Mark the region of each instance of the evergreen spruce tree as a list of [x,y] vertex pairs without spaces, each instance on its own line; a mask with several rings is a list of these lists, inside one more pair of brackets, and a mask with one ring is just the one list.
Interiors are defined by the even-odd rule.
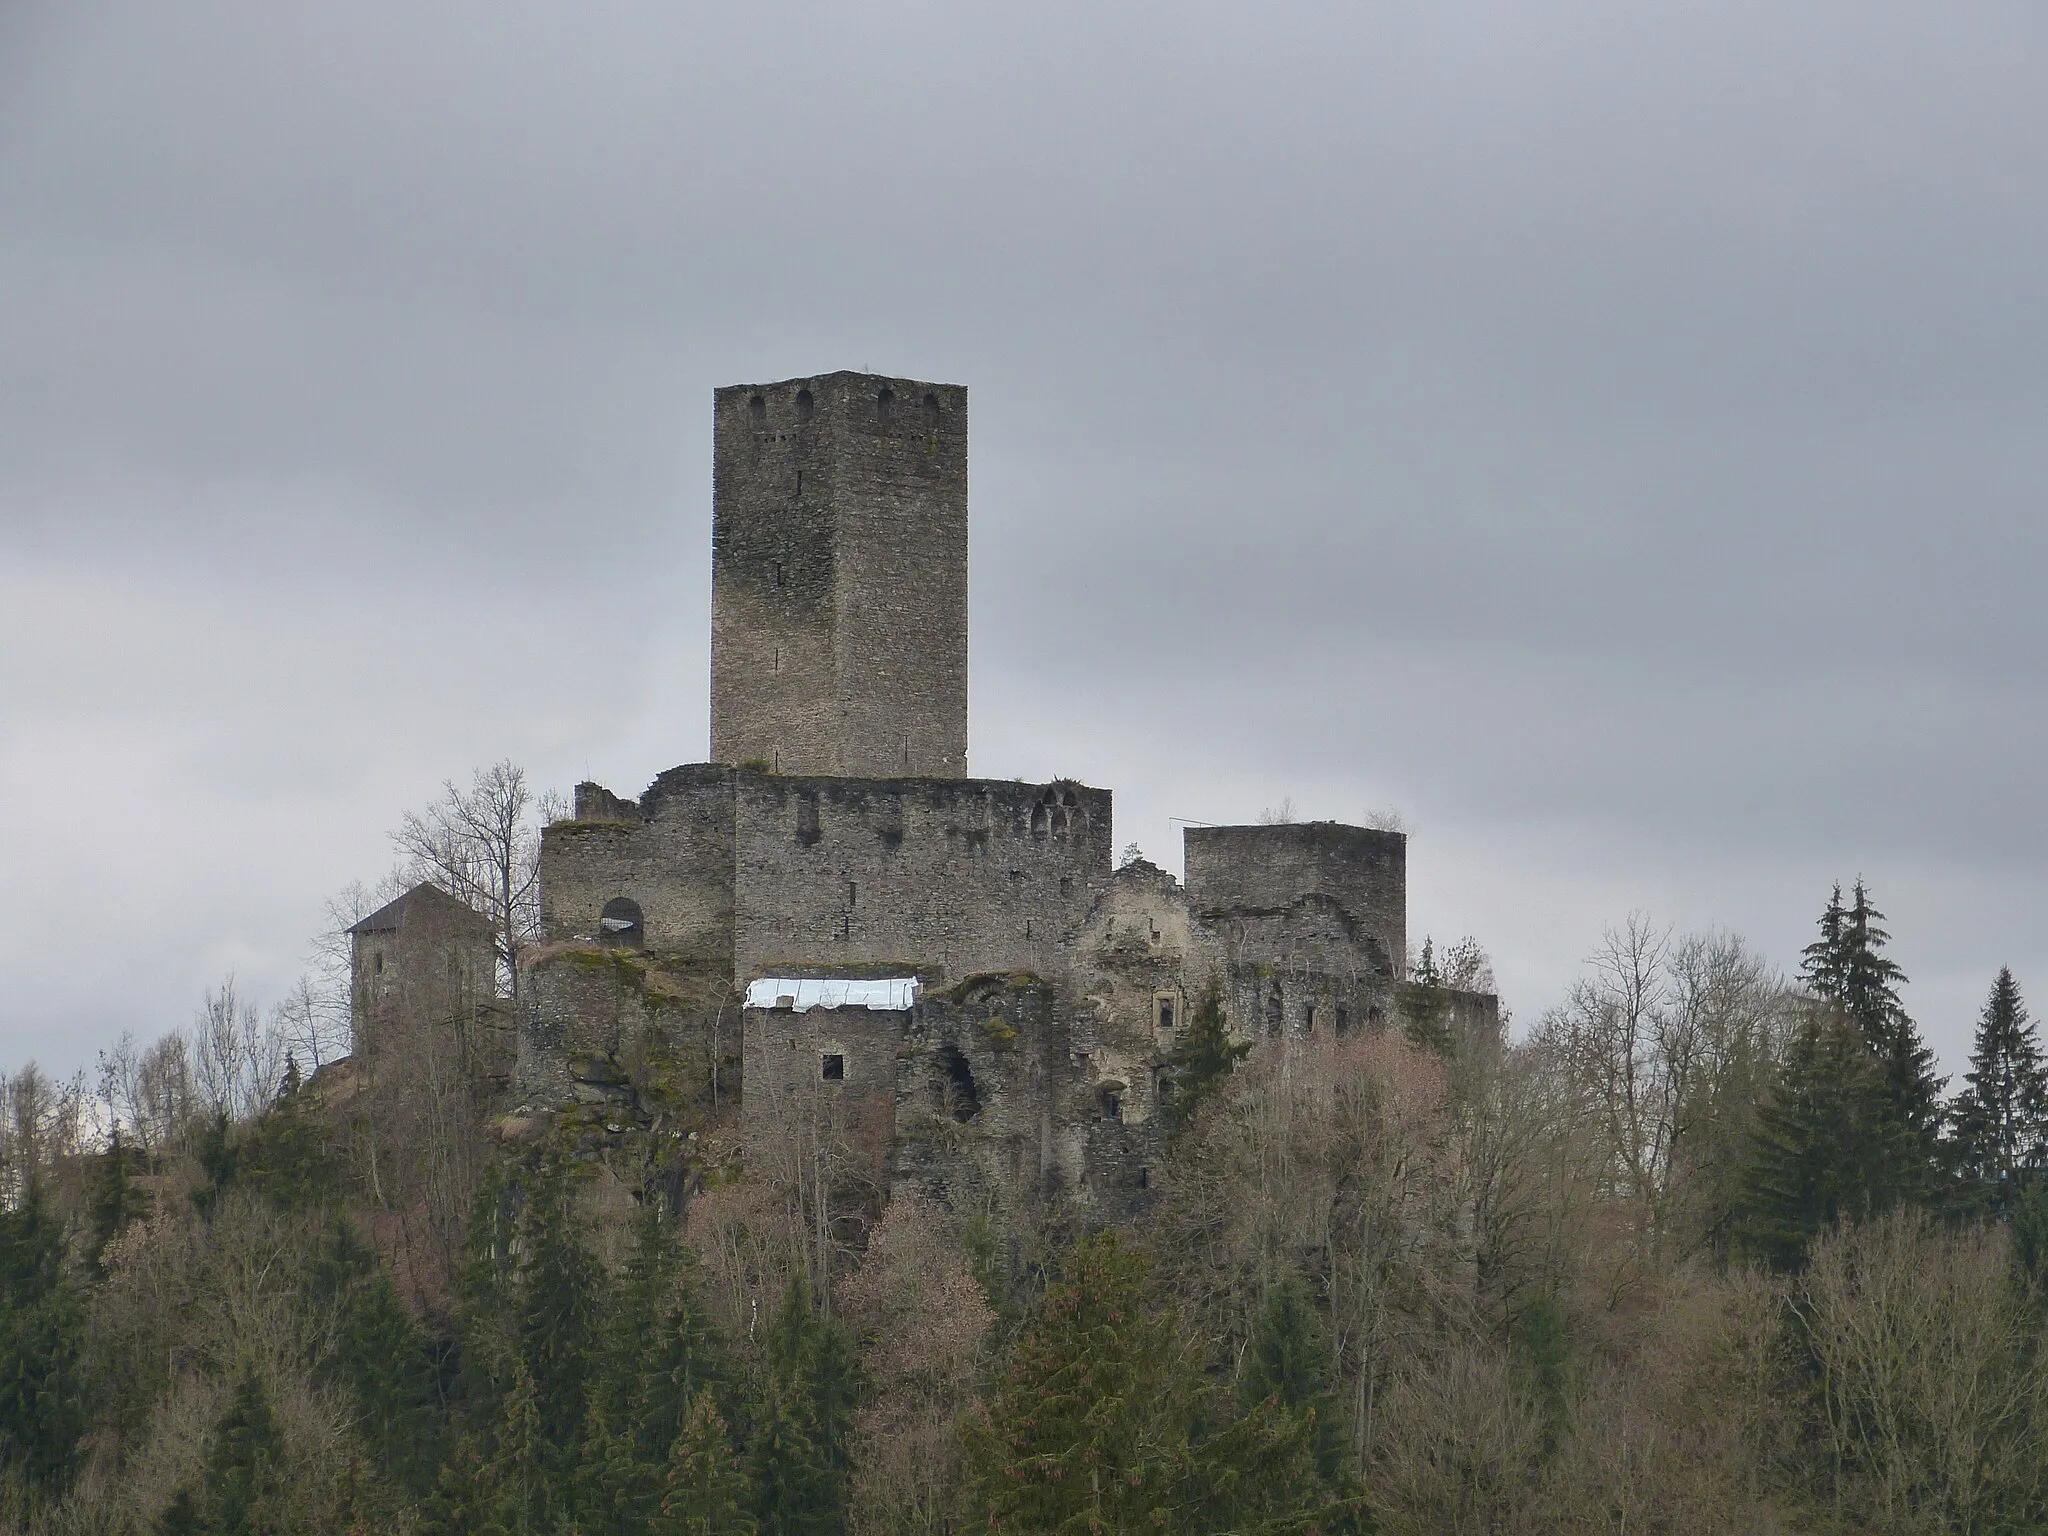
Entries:
[[750,1491],[747,1478],[733,1454],[726,1426],[708,1389],[697,1393],[674,1443],[658,1513],[650,1528],[654,1536],[753,1536],[757,1526],[746,1508]]
[[1250,1041],[1231,1041],[1217,985],[1207,986],[1191,1015],[1184,1035],[1168,1058],[1166,1079],[1172,1088],[1161,1112],[1169,1138],[1185,1129],[1252,1048]]
[[283,1438],[262,1379],[252,1370],[243,1375],[225,1413],[216,1427],[214,1444],[207,1463],[208,1528],[220,1536],[251,1536],[274,1529],[268,1508],[279,1485],[275,1464],[283,1450]]
[[565,1472],[572,1465],[585,1421],[600,1335],[599,1309],[605,1287],[602,1269],[583,1241],[567,1167],[559,1163],[545,1169],[533,1183],[523,1228],[526,1253],[519,1275],[519,1348],[532,1384],[538,1430],[547,1472]]
[[662,1488],[662,1466],[646,1462],[638,1452],[636,1426],[629,1421],[614,1422],[598,1403],[593,1402],[576,1473],[576,1496],[573,1526],[577,1536],[644,1536],[657,1512]]
[[84,1306],[66,1268],[66,1246],[62,1221],[51,1208],[41,1183],[32,1180],[15,1209],[0,1211],[0,1467],[12,1472],[39,1496],[61,1492],[75,1468],[78,1443],[89,1424],[83,1390]]
[[1846,915],[1840,883],[1836,881],[1827,906],[1819,922],[1820,936],[1802,950],[1801,978],[1811,995],[1819,999],[1840,1004],[1846,993],[1843,937]]
[[1761,1107],[1736,1219],[1739,1238],[1747,1249],[1782,1269],[1802,1266],[1812,1239],[1837,1222],[1875,1215],[1924,1188],[1919,1148],[1901,1124],[1878,1062],[1873,1058],[1857,1025],[1841,1009],[1819,1002],[1809,1008],[1780,1068],[1771,1098]]
[[505,1397],[496,1428],[494,1453],[476,1483],[488,1499],[479,1528],[500,1528],[512,1536],[526,1536],[549,1529],[553,1502],[550,1498],[551,1449],[544,1436],[539,1390],[523,1356],[515,1356],[512,1364],[513,1382]]
[[1144,1264],[1110,1231],[1077,1243],[1031,1316],[1013,1352],[1008,1374],[967,1436],[973,1497],[992,1533],[1110,1532],[1183,1529],[1200,1496],[1189,1435],[1199,1406],[1200,1382],[1185,1357],[1176,1316],[1148,1294]]
[[1964,1089],[1953,1112],[1957,1164],[1967,1184],[1971,1202],[2005,1219],[2010,1216],[2020,1185],[2038,1173],[2048,1152],[2048,1078],[2035,1031],[2009,967],[2000,969],[1980,1017]]
[[764,1341],[768,1371],[752,1447],[758,1525],[767,1536],[800,1536],[838,1530],[842,1527],[845,1479],[851,1465],[848,1445],[857,1390],[854,1357],[843,1329],[816,1314],[803,1274],[794,1275]]
[[134,1181],[140,1159],[132,1146],[123,1138],[118,1124],[110,1133],[108,1147],[99,1162],[87,1210],[91,1239],[91,1262],[96,1277],[105,1278],[102,1260],[106,1247],[133,1222],[147,1217],[151,1207],[146,1190]]
[[1248,1348],[1239,1388],[1239,1405],[1248,1414],[1269,1400],[1301,1422],[1313,1447],[1316,1469],[1325,1482],[1336,1485],[1342,1478],[1344,1449],[1339,1410],[1327,1387],[1328,1346],[1319,1316],[1300,1277],[1289,1271],[1269,1290]]
[[1945,1080],[1934,1076],[1934,1058],[1902,1004],[1899,989],[1907,980],[1901,968],[1882,952],[1891,937],[1881,925],[1884,916],[1870,900],[1861,877],[1854,885],[1852,903],[1842,917],[1840,1003],[1858,1024],[1869,1047],[1882,1065],[1888,1094],[1909,1139],[1916,1143],[1931,1180],[1940,1163],[1939,1142],[1944,1118],[1942,1096]]
[[1547,1456],[1555,1450],[1569,1429],[1572,1389],[1572,1350],[1564,1315],[1554,1294],[1542,1293],[1521,1307],[1512,1320],[1510,1331],[1511,1359],[1515,1389],[1542,1427],[1542,1453]]
[[500,1164],[487,1165],[471,1206],[457,1278],[456,1329],[459,1351],[459,1394],[476,1412],[475,1428],[490,1424],[512,1380],[512,1358],[518,1351],[516,1277],[517,1220],[513,1193]]
[[602,1402],[614,1422],[632,1425],[641,1459],[661,1468],[696,1396],[707,1387],[723,1388],[729,1376],[719,1338],[698,1289],[694,1255],[677,1243],[665,1222],[660,1200],[648,1197],[635,1222],[635,1237],[612,1308]]
[[772,1378],[765,1386],[755,1419],[749,1458],[754,1518],[763,1536],[820,1536],[841,1529],[840,1498],[825,1457],[810,1434],[808,1405],[794,1395],[786,1384]]
[[1432,939],[1426,936],[1419,960],[1407,983],[1400,990],[1400,1009],[1404,1022],[1404,1032],[1412,1044],[1448,1057],[1453,1047],[1449,1024],[1450,998],[1435,959]]
[[1846,906],[1838,883],[1819,924],[1821,936],[1803,951],[1802,978],[1813,997],[1851,1020],[1879,1069],[1897,1134],[1895,1141],[1898,1158],[1882,1171],[1891,1198],[1924,1203],[1937,1197],[1945,1169],[1943,1080],[1934,1075],[1934,1058],[1902,1004],[1899,988],[1907,981],[1902,969],[1884,952],[1890,936],[1860,877]]

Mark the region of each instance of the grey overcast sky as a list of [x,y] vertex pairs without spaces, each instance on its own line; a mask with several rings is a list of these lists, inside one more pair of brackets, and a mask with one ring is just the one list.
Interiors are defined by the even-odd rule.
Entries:
[[1118,838],[1178,867],[1178,816],[1243,821],[1289,796],[1305,818],[1399,808],[1410,826],[1412,935],[1478,935],[1524,1023],[1557,998],[1604,925],[1638,907],[1680,927],[1728,926],[1789,967],[1834,879],[1870,878],[1912,981],[1907,1000],[1953,1071],[2001,962],[2048,1006],[2043,569],[2048,550],[2048,7],[2027,3],[1224,4],[648,3],[51,4],[0,2],[0,1058],[72,1068],[119,1033],[180,1026],[225,971],[272,999],[294,979],[328,893],[390,866],[387,831],[446,778],[509,755],[551,787],[591,776],[625,793],[706,750],[710,400],[715,385],[857,367],[967,384],[973,403],[973,769],[990,777],[1073,775],[1117,792]]

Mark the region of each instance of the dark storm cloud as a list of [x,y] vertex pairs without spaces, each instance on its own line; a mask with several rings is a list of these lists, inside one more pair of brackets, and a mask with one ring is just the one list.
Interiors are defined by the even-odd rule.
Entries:
[[[1634,905],[1741,928],[1788,958],[1831,877],[1867,871],[1889,902],[1921,1010],[1949,1053],[1993,966],[2048,968],[2038,926],[2048,829],[2029,783],[2041,755],[2048,201],[2041,195],[2048,18],[2023,6],[1039,6],[351,6],[18,7],[0,15],[0,827],[8,852],[0,947],[21,1047],[75,1056],[110,1030],[174,1023],[221,968],[281,985],[327,888],[380,867],[382,830],[445,775],[510,751],[555,783],[593,772],[627,790],[702,748],[710,388],[856,365],[967,382],[975,400],[975,765],[986,773],[1079,772],[1114,785],[1126,834],[1171,857],[1170,815],[1245,817],[1293,792],[1311,815],[1408,808],[1419,926],[1477,928],[1523,1013],[1541,1008],[1600,924]],[[81,901],[138,935],[119,969],[86,966]]]

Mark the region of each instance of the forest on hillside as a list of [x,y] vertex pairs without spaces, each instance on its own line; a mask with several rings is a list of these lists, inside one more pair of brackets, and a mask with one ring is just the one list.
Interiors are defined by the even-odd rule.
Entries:
[[2017,984],[2004,972],[1990,985],[1968,1074],[1950,1091],[1906,1010],[1880,915],[1861,884],[1830,899],[1794,978],[1730,935],[1675,936],[1635,918],[1608,933],[1565,1000],[1504,1045],[1447,1031],[1424,966],[1401,1023],[1371,1036],[1248,1046],[1205,1003],[1173,1061],[1170,1144],[1149,1216],[1126,1231],[1094,1231],[1051,1208],[1032,1222],[906,1200],[820,1232],[810,1204],[769,1167],[683,1184],[675,1145],[647,1138],[629,1158],[494,1135],[491,1095],[459,1077],[385,1097],[346,1061],[313,1069],[226,990],[187,1032],[108,1054],[96,1081],[53,1082],[30,1066],[5,1079],[0,1156],[0,1519],[35,1533],[417,1533],[1248,1532],[1999,1532],[2048,1528],[2048,1079]]

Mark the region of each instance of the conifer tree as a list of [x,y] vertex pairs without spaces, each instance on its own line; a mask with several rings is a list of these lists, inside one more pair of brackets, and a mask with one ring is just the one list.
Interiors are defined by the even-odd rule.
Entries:
[[1840,1003],[1860,1025],[1867,1043],[1883,1067],[1888,1094],[1908,1134],[1919,1143],[1932,1171],[1943,1118],[1941,1094],[1946,1081],[1933,1075],[1934,1058],[1903,1006],[1899,990],[1907,980],[1901,968],[1883,952],[1891,937],[1881,925],[1885,917],[1870,900],[1861,877],[1854,883],[1852,904],[1842,917]]
[[1838,1008],[1819,1003],[1809,1008],[1779,1070],[1772,1097],[1761,1107],[1736,1222],[1743,1243],[1781,1269],[1801,1266],[1813,1238],[1838,1221],[1875,1215],[1924,1188],[1918,1146],[1901,1125],[1882,1073],[1854,1022]]
[[497,1527],[516,1536],[547,1530],[551,1512],[550,1487],[551,1449],[544,1436],[539,1390],[524,1356],[513,1357],[513,1383],[502,1404],[494,1453],[478,1482],[485,1495],[483,1529]]
[[1958,1097],[1954,1115],[1957,1162],[1970,1187],[1972,1199],[2003,1218],[2009,1216],[2020,1185],[2039,1171],[2048,1152],[2048,1080],[2035,1031],[2009,967],[2000,969],[1980,1017],[1964,1091]]
[[1813,996],[1851,1020],[1879,1068],[1903,1161],[1887,1166],[1885,1177],[1896,1198],[1925,1202],[1936,1195],[1944,1164],[1942,1091],[1946,1082],[1933,1074],[1934,1058],[1902,1004],[1899,988],[1907,981],[1902,969],[1884,951],[1890,937],[1861,877],[1847,906],[1837,883],[1820,922],[1821,937],[1805,949],[1801,976]]
[[643,1536],[657,1511],[661,1492],[661,1465],[650,1464],[639,1455],[635,1425],[629,1421],[614,1421],[597,1402],[593,1402],[576,1471],[577,1492],[574,1525],[577,1536]]
[[991,1532],[1040,1533],[1179,1529],[1197,1496],[1189,1437],[1199,1386],[1185,1359],[1174,1314],[1147,1295],[1144,1265],[1111,1231],[1078,1242],[1048,1288],[1015,1347],[1008,1375],[968,1437],[974,1496]]
[[600,1333],[599,1308],[603,1290],[603,1270],[582,1239],[567,1168],[559,1163],[545,1169],[533,1184],[523,1229],[526,1252],[519,1276],[519,1332],[521,1352],[531,1381],[539,1434],[549,1471],[568,1468],[586,1420],[590,1385]]
[[719,1414],[709,1389],[697,1392],[676,1439],[665,1478],[658,1515],[650,1528],[654,1536],[753,1536],[757,1526],[746,1508],[749,1492],[747,1478],[732,1451],[725,1422]]
[[101,1156],[87,1212],[93,1242],[90,1250],[93,1273],[103,1279],[106,1275],[101,1262],[107,1245],[135,1221],[146,1218],[151,1207],[146,1190],[135,1181],[139,1156],[116,1124],[110,1134],[106,1152]]
[[1231,1041],[1218,988],[1213,982],[1199,998],[1183,1037],[1167,1060],[1167,1081],[1172,1088],[1161,1112],[1169,1138],[1185,1129],[1252,1048],[1250,1041]]
[[663,1217],[661,1201],[649,1196],[635,1221],[635,1236],[612,1307],[602,1397],[605,1410],[614,1422],[631,1425],[641,1459],[660,1468],[700,1390],[725,1385],[728,1371],[717,1334],[698,1290],[695,1256],[678,1244]]
[[41,1182],[32,1180],[14,1210],[0,1211],[0,1463],[39,1493],[60,1492],[75,1467],[78,1442],[88,1427],[83,1371],[85,1317],[82,1301],[66,1269],[66,1247],[62,1221],[51,1208]]
[[801,1271],[793,1276],[765,1340],[768,1371],[752,1445],[757,1517],[761,1531],[770,1536],[799,1536],[838,1530],[843,1522],[844,1479],[849,1468],[848,1442],[857,1385],[851,1348],[842,1328],[817,1314]]
[[478,1409],[486,1425],[512,1382],[511,1360],[518,1349],[515,1252],[517,1232],[513,1194],[500,1164],[487,1165],[471,1207],[457,1279],[457,1333],[460,1349],[460,1386],[462,1398]]
[[1316,1469],[1325,1481],[1334,1484],[1341,1478],[1344,1450],[1339,1410],[1327,1387],[1328,1345],[1319,1316],[1300,1278],[1290,1271],[1270,1288],[1248,1347],[1238,1395],[1241,1409],[1249,1414],[1268,1399],[1302,1423],[1313,1447]]
[[214,1444],[207,1463],[208,1528],[220,1536],[249,1536],[275,1528],[266,1508],[278,1486],[275,1464],[283,1449],[283,1438],[262,1379],[252,1370],[244,1373],[223,1417],[216,1426]]
[[1838,880],[1833,887],[1829,901],[1819,921],[1820,936],[1802,950],[1801,979],[1814,997],[1831,1002],[1841,1003],[1846,993],[1843,936],[1846,913]]
[[494,1465],[485,1458],[478,1436],[466,1435],[456,1443],[438,1471],[434,1488],[422,1507],[420,1527],[425,1536],[478,1536],[484,1532],[503,1532],[509,1528],[499,1519],[503,1504],[494,1476]]
[[1452,1043],[1448,1019],[1451,1001],[1436,962],[1432,938],[1426,936],[1418,963],[1400,994],[1400,1007],[1404,1020],[1404,1032],[1411,1043],[1444,1056],[1450,1055]]

